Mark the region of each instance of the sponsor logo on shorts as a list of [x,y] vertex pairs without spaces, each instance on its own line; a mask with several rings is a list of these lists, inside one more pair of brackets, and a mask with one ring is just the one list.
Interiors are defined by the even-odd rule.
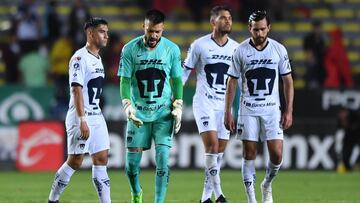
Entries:
[[204,116],[199,119],[203,120],[207,120],[211,118],[208,116]]

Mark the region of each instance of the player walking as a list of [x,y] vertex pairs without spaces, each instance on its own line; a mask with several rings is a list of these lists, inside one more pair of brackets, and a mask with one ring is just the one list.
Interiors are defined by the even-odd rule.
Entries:
[[172,146],[172,135],[180,130],[182,107],[182,97],[183,91],[181,78],[183,71],[181,65],[181,59],[180,50],[177,45],[166,38],[161,36],[163,35],[165,15],[158,10],[151,10],[146,13],[143,27],[145,34],[132,40],[124,46],[122,53],[118,75],[121,77],[120,93],[122,98],[122,103],[126,114],[128,118],[126,140],[127,153],[126,154],[126,164],[125,169],[131,189],[132,197],[131,203],[142,203],[142,191],[139,179],[139,166],[143,151],[151,148],[152,138],[155,142],[156,160],[155,195],[155,203],[164,203],[169,177],[169,170],[168,163],[170,147]]
[[[243,141],[243,152],[242,175],[247,197],[249,203],[256,203],[255,194],[255,168],[254,164],[257,150],[257,141],[266,141],[270,159],[267,164],[265,177],[261,184],[262,200],[263,203],[273,203],[271,183],[278,172],[282,163],[283,143],[283,129],[288,129],[292,124],[293,99],[294,95],[293,84],[293,80],[291,74],[291,68],[286,50],[284,46],[272,39],[268,38],[268,33],[270,30],[270,22],[265,11],[256,11],[249,16],[249,29],[251,37],[242,42],[236,50],[233,56],[233,63],[228,72],[229,78],[226,94],[225,111],[225,125],[230,131],[235,131],[235,125],[231,113],[231,107],[234,97],[237,79],[241,85],[241,94],[239,115],[238,122],[238,135]],[[281,76],[283,83],[283,89],[286,103],[285,104],[282,116],[280,111],[279,86],[279,77]]]
[[183,76],[183,83],[185,83],[191,71],[195,68],[197,77],[196,92],[193,99],[193,110],[197,126],[200,134],[202,138],[205,149],[205,177],[202,197],[200,202],[205,203],[211,203],[212,192],[215,194],[216,203],[223,203],[227,202],[221,188],[220,179],[220,168],[225,148],[230,134],[223,124],[224,118],[224,106],[227,75],[228,68],[231,64],[232,55],[238,43],[228,37],[228,35],[231,31],[232,27],[232,18],[229,7],[221,6],[215,6],[210,12],[210,23],[212,27],[212,33],[199,38],[192,43],[184,63],[185,69]]
[[91,18],[84,26],[87,38],[87,42],[84,47],[76,51],[69,61],[69,83],[71,90],[69,106],[65,122],[66,126],[68,155],[67,161],[60,167],[55,176],[49,196],[49,203],[54,203],[59,202],[60,195],[68,184],[72,175],[81,166],[85,153],[90,153],[93,161],[92,172],[92,179],[101,203],[110,203],[110,180],[107,173],[107,166],[109,145],[109,137],[106,123],[99,106],[99,100],[102,90],[102,86],[104,79],[104,69],[99,52],[100,49],[106,46],[108,39],[108,28],[107,23],[104,19],[98,18]]

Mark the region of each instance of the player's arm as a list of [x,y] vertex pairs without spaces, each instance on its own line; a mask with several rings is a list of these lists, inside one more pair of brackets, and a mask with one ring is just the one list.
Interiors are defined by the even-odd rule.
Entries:
[[227,89],[226,87],[225,101],[224,124],[226,128],[227,129],[233,133],[235,133],[234,132],[236,128],[234,120],[231,112],[234,99],[236,92],[237,82],[237,78],[230,76],[228,78]]
[[293,120],[292,115],[293,111],[293,107],[294,91],[293,80],[291,74],[287,74],[282,76],[283,84],[284,95],[286,103],[285,110],[282,116],[282,123],[283,129],[287,129],[290,127],[291,127]]
[[138,127],[138,128],[143,125],[143,123],[140,119],[135,116],[136,110],[132,107],[132,103],[130,97],[130,92],[131,78],[125,77],[120,77],[120,93],[122,100],[123,107],[125,112],[128,119],[134,123],[134,125]]
[[80,126],[81,138],[87,140],[90,132],[86,122],[84,107],[84,102],[82,90],[82,86],[78,84],[74,84],[73,82],[71,89],[73,95],[75,108],[77,114],[80,119]]
[[173,115],[174,119],[174,133],[176,133],[180,130],[181,124],[182,115],[183,99],[183,82],[182,78],[183,74],[183,69],[181,63],[181,54],[180,50],[178,46],[174,47],[172,56],[171,61],[171,66],[172,64],[170,76],[171,74],[171,83],[173,95],[174,100],[172,104],[172,110],[171,114]]
[[195,66],[196,62],[197,62],[199,57],[199,53],[197,43],[196,41],[191,44],[189,49],[188,52],[186,59],[184,61],[183,67],[183,71],[182,80],[183,84],[185,84],[189,77],[191,73]]
[[182,83],[184,86],[189,77],[193,69],[193,68],[188,67],[184,65],[183,68],[184,70],[182,78]]

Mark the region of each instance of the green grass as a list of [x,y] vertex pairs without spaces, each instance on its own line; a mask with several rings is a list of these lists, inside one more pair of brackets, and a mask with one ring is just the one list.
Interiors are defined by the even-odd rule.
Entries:
[[[273,184],[273,192],[275,203],[360,203],[360,173],[356,173],[338,174],[334,172],[323,172],[317,171],[313,172],[299,171],[281,171]],[[54,174],[52,173],[30,173],[8,172],[0,172],[0,203],[44,203],[47,199]],[[195,203],[201,198],[203,175],[203,170],[172,170],[166,203]],[[61,203],[97,203],[98,201],[95,191],[91,181],[91,171],[78,171],[72,178],[70,183],[61,197]],[[222,187],[226,196],[231,203],[246,203],[245,195],[241,180],[241,175],[240,171],[230,170],[224,170],[222,173]],[[108,172],[111,179],[111,194],[113,203],[129,203],[130,193],[127,181],[123,170],[113,170]],[[144,203],[152,203],[154,196],[154,180],[153,171],[149,170],[143,170],[141,174],[141,178],[144,195]],[[257,177],[257,198],[259,203],[261,202],[259,185],[263,177],[264,173],[259,170]]]

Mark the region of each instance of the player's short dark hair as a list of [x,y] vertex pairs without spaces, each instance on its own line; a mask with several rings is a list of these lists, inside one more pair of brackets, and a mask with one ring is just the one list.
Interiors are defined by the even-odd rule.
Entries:
[[147,11],[145,17],[146,20],[148,20],[154,24],[164,23],[163,22],[165,21],[165,17],[164,13],[159,10],[155,9],[150,9],[152,10]]
[[250,26],[252,22],[252,21],[257,22],[264,19],[264,17],[267,21],[267,25],[271,24],[270,23],[270,20],[268,16],[267,17],[267,13],[266,11],[262,11],[258,10],[254,12],[249,16],[248,24],[249,23]]
[[108,23],[105,19],[97,17],[93,17],[95,18],[90,18],[86,23],[85,21],[84,27],[85,32],[88,28],[95,28],[100,25],[108,25]]
[[210,18],[216,17],[218,16],[220,11],[228,11],[231,15],[231,9],[228,7],[223,5],[219,5],[214,7],[210,10]]

